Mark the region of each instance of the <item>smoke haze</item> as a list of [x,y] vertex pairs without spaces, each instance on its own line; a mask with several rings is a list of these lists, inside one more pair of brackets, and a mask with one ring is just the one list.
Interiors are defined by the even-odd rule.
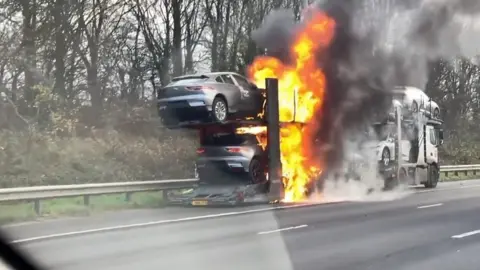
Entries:
[[266,48],[269,55],[274,56],[283,61],[287,62],[289,59],[288,49],[293,41],[292,37],[295,33],[297,26],[294,20],[294,16],[291,11],[284,9],[278,9],[280,10],[275,10],[266,16],[263,27],[260,28],[252,32],[252,39],[254,39],[257,45],[262,48]]
[[[428,77],[428,66],[431,61],[460,57],[471,58],[479,53],[478,46],[480,42],[480,1],[473,0],[321,0],[314,5],[328,14],[337,22],[336,36],[327,52],[321,52],[322,66],[327,79],[327,93],[323,108],[317,113],[322,116],[321,128],[315,140],[319,146],[319,154],[327,158],[327,167],[333,169],[341,167],[347,151],[345,140],[347,135],[366,123],[376,115],[384,115],[391,104],[390,91],[395,85],[406,85],[424,88]],[[280,59],[288,59],[288,48],[296,28],[292,17],[285,10],[272,12],[253,36],[258,45],[275,52],[275,56],[280,55]]]

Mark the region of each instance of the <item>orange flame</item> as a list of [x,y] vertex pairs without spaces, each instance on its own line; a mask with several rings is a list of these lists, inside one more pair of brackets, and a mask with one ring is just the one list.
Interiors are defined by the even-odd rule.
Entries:
[[247,133],[255,135],[259,143],[263,150],[266,150],[267,142],[267,136],[266,131],[267,133],[267,127],[265,126],[255,126],[253,127],[240,127],[236,129],[236,133],[239,134],[243,134]]
[[[317,54],[327,47],[333,38],[335,24],[334,20],[321,11],[314,11],[304,25],[302,30],[298,33],[290,50],[291,55],[294,60],[293,64],[287,65],[275,58],[266,56],[257,57],[247,71],[249,76],[260,88],[265,88],[265,78],[277,78],[279,82],[279,109],[281,122],[291,122],[291,124],[282,125],[280,134],[281,142],[280,148],[281,152],[282,171],[284,178],[285,195],[284,201],[290,202],[305,199],[305,192],[308,185],[322,170],[322,159],[315,156],[312,150],[315,146],[313,144],[314,134],[318,131],[320,119],[315,114],[323,106],[326,79],[323,72],[318,66]],[[292,122],[303,123],[301,126]]]

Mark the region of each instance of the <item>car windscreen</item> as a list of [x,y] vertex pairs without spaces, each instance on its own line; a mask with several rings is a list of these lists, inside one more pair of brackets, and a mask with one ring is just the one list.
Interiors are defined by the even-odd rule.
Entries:
[[218,134],[214,134],[207,136],[205,136],[202,141],[202,146],[233,146],[248,145],[253,144],[255,143],[255,139],[254,135],[244,134],[237,134],[219,133],[221,134],[216,133]]
[[392,98],[395,100],[402,102],[404,100],[406,93],[404,91],[400,90],[394,90],[392,93]]
[[379,125],[374,125],[373,128],[378,140],[382,141],[387,139],[388,135],[388,131],[389,131],[387,126],[386,125],[378,124]]
[[171,87],[172,86],[189,84],[198,83],[202,83],[209,79],[208,78],[202,77],[194,77],[192,78],[188,78],[180,79],[173,81],[167,85],[167,87]]

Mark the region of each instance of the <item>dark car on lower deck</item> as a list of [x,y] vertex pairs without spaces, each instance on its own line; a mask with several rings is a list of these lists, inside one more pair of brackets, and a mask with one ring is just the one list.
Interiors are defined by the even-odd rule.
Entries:
[[211,182],[213,183],[219,179],[229,179],[233,181],[245,183],[262,184],[266,184],[266,172],[268,160],[268,154],[264,149],[256,135],[250,134],[236,134],[233,132],[219,132],[217,133],[203,135],[200,140],[200,146],[197,150],[197,157],[195,163],[198,176],[200,181]]
[[229,131],[201,132],[200,141],[200,146],[197,150],[197,157],[195,163],[196,174],[199,180],[198,186],[183,193],[174,195],[173,192],[169,197],[170,204],[191,205],[236,205],[242,203],[264,202],[268,201],[265,196],[268,191],[269,185],[266,174],[268,159],[267,153],[260,144],[256,135],[248,134],[235,134],[234,130]]

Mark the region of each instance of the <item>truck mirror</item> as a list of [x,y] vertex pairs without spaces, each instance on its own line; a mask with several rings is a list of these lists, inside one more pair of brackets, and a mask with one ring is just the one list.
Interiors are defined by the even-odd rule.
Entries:
[[439,145],[442,145],[444,141],[444,136],[443,129],[440,129],[438,133],[439,135]]

